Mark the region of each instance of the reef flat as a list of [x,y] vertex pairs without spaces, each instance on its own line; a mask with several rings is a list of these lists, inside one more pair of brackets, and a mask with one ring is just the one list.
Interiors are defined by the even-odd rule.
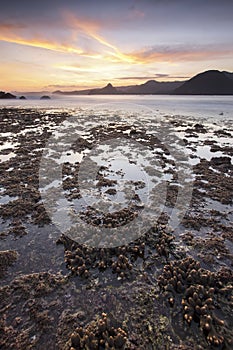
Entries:
[[[61,110],[2,108],[0,112],[0,237],[1,241],[0,262],[0,349],[57,349],[61,350],[86,349],[172,349],[176,350],[203,349],[233,349],[233,319],[232,315],[233,299],[233,237],[232,232],[233,210],[233,126],[231,121],[213,123],[197,121],[189,118],[167,116],[166,121],[146,116],[141,120],[134,114],[125,115],[121,118],[110,111],[98,112],[84,110],[66,111]],[[176,226],[171,219],[171,212],[177,213],[179,221]],[[183,157],[174,150],[179,147],[185,149]],[[72,224],[65,227],[66,217]],[[174,138],[166,138],[169,133],[174,134]],[[180,167],[183,163],[185,169],[181,174]],[[92,181],[86,182],[87,173]]]

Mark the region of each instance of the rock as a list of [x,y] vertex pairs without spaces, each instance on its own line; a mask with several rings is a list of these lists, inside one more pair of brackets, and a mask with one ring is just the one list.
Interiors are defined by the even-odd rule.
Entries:
[[231,164],[231,158],[226,156],[221,156],[223,157],[212,157],[211,162],[212,163],[217,166],[220,166],[224,164],[230,166]]
[[51,99],[50,96],[46,95],[44,95],[40,97],[40,100],[44,100]]
[[16,96],[10,93],[7,93],[0,91],[0,99],[16,99]]
[[0,251],[0,278],[2,278],[6,272],[8,267],[12,265],[17,260],[18,254],[16,251],[12,250],[7,250],[5,251]]
[[26,97],[24,96],[20,96],[19,99],[22,100],[26,100]]

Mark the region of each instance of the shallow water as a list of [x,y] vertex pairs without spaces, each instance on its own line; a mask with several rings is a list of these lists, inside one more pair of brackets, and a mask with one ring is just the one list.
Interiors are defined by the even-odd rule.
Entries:
[[130,104],[145,107],[145,111],[149,108],[153,109],[154,113],[162,115],[183,116],[192,118],[195,117],[208,120],[227,120],[233,118],[233,100],[232,96],[172,96],[166,95],[122,96],[69,96],[71,97],[64,96],[52,95],[50,100],[39,100],[39,96],[36,98],[29,95],[27,100],[1,100],[0,105],[6,107],[29,108],[48,109],[52,112],[58,109],[64,112],[68,109],[72,109],[74,110],[91,106],[94,107],[100,105],[103,111],[106,105],[116,104],[123,105],[128,105],[128,109]]

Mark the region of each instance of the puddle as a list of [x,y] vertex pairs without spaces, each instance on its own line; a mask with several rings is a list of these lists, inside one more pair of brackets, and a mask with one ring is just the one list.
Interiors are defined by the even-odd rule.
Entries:
[[61,154],[63,155],[58,159],[54,159],[58,164],[62,164],[67,162],[71,164],[79,163],[81,162],[83,158],[83,154],[81,153],[75,152],[72,150],[71,150],[65,154]]
[[215,152],[211,152],[211,147],[206,145],[204,146],[197,146],[196,153],[196,154],[198,157],[206,159],[208,161],[209,161],[214,157],[221,157],[226,155],[222,152],[220,151]]
[[195,157],[196,158],[193,158],[189,157],[189,164],[193,166],[194,166],[200,163],[200,159]]
[[13,152],[11,152],[7,154],[0,154],[0,162],[5,162],[9,160],[14,157],[16,157],[16,154]]
[[0,192],[0,205],[4,205],[9,203],[10,202],[18,199],[19,198],[18,196],[14,197],[7,195],[2,196]]
[[10,273],[0,282],[1,285],[8,283],[15,278],[19,276],[43,271],[47,272],[49,271],[55,273],[62,270],[67,273],[64,262],[64,250],[63,246],[56,245],[55,243],[59,236],[59,232],[54,227],[48,226],[40,227],[24,223],[25,227],[28,233],[19,239],[5,240],[1,240],[1,250],[16,250],[18,254],[17,264],[12,265],[9,269]]
[[205,208],[211,210],[216,210],[222,213],[231,214],[233,215],[233,207],[230,205],[223,204],[218,201],[209,198],[205,198]]
[[19,145],[19,143],[17,142],[13,143],[8,141],[6,143],[5,141],[3,145],[0,145],[0,153],[2,150],[11,149],[12,149]]
[[52,182],[45,186],[40,188],[41,193],[42,192],[45,192],[50,189],[53,188],[59,187],[61,185],[61,181],[59,180],[56,180],[52,181]]

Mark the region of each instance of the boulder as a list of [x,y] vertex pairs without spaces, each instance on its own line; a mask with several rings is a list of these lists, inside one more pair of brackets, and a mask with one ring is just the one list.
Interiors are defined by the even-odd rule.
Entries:
[[42,100],[52,99],[49,97],[51,96],[46,95],[44,95],[39,98]]

